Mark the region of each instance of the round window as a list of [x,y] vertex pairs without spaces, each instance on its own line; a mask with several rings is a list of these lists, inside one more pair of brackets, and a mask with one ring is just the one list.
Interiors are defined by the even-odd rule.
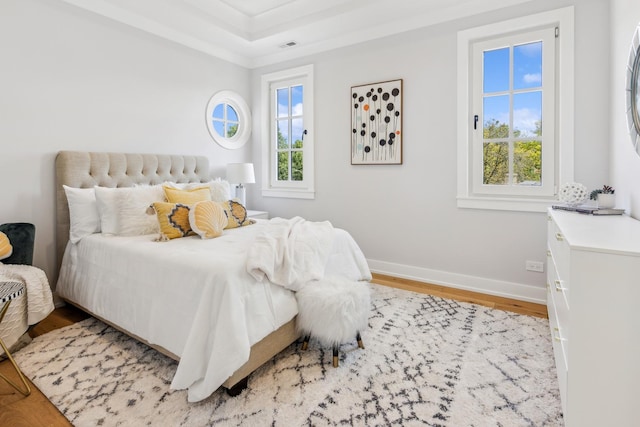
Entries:
[[228,149],[236,149],[241,147],[248,141],[251,131],[251,114],[248,106],[242,97],[237,93],[230,91],[222,91],[213,95],[207,104],[206,113],[206,122],[208,130],[212,138],[221,146]]

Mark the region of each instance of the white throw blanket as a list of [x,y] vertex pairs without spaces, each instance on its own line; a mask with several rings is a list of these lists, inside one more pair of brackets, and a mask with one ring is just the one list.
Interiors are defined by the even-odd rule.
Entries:
[[275,218],[270,221],[272,226],[266,231],[257,236],[247,256],[247,270],[256,280],[261,281],[266,278],[273,283],[298,292],[307,282],[320,280],[334,269],[340,272],[342,276],[354,280],[370,280],[371,276],[366,260],[359,247],[349,235],[347,239],[341,239],[342,247],[336,247],[336,232],[349,233],[335,229],[329,221],[317,222],[308,221],[300,217],[295,217],[289,220],[281,218]]
[[321,279],[324,275],[326,265],[334,241],[333,227],[330,222],[312,222],[299,217],[295,217],[289,220],[281,218],[275,218],[271,220],[272,227],[266,232],[257,237],[249,252],[247,260],[247,270],[257,281],[262,281],[265,277],[273,283],[294,291],[299,290],[302,285],[308,281]]
[[47,277],[43,271],[36,267],[28,265],[4,264],[0,264],[0,281],[17,281],[25,284],[27,301],[28,324],[33,325],[39,322],[49,315],[54,309],[52,294]]

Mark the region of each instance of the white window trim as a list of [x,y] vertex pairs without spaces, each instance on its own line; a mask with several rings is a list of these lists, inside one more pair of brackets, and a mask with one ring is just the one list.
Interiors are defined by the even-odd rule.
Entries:
[[[277,197],[311,199],[315,199],[314,174],[315,176],[314,165],[313,104],[314,87],[313,64],[262,75],[261,82],[262,112],[262,187],[262,195],[266,197]],[[304,136],[303,154],[304,170],[304,178],[302,182],[294,182],[274,185],[271,178],[274,171],[273,162],[275,158],[272,152],[271,137],[271,128],[272,96],[270,88],[273,83],[289,80],[297,78],[306,78],[304,89],[304,125],[307,132]]]
[[557,102],[556,107],[556,157],[557,171],[555,183],[556,189],[561,183],[573,181],[574,169],[574,15],[573,6],[546,12],[465,30],[458,33],[457,58],[458,66],[457,85],[458,89],[457,100],[457,125],[458,129],[457,140],[457,207],[462,208],[493,209],[502,210],[543,212],[556,201],[555,197],[538,198],[487,196],[474,195],[472,189],[470,143],[472,122],[470,89],[472,76],[469,71],[473,43],[487,38],[496,37],[529,29],[534,30],[543,26],[556,25],[561,30],[556,55],[556,65],[558,72],[556,83]]

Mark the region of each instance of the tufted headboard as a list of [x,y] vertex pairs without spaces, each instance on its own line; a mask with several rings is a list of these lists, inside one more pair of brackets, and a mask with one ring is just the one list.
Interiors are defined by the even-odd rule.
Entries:
[[57,154],[55,163],[56,175],[56,244],[57,266],[61,264],[62,258],[69,236],[69,213],[66,195],[62,185],[79,188],[90,188],[94,186],[115,187],[129,187],[139,184],[159,184],[166,181],[179,182],[206,182],[211,180],[208,157],[200,156],[171,155],[157,154],[113,153],[93,152],[62,151]]

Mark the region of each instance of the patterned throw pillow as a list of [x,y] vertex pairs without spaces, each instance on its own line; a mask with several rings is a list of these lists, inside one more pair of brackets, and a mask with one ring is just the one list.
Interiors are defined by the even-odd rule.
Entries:
[[156,213],[161,235],[164,239],[173,239],[187,236],[193,234],[189,221],[190,206],[178,203],[158,202],[152,203],[152,205]]
[[5,233],[1,232],[0,233],[0,260],[10,257],[12,254],[12,246],[8,238]]
[[224,202],[217,202],[224,210],[227,216],[228,220],[228,224],[224,229],[229,229],[254,224],[256,221],[248,218],[246,208],[240,203],[233,200],[229,200]]
[[204,239],[210,239],[222,235],[224,229],[228,224],[228,219],[225,211],[220,204],[212,201],[201,201],[192,206],[189,212],[189,222],[192,230]]
[[163,188],[168,202],[173,203],[179,203],[187,205],[192,205],[198,202],[203,201],[211,200],[211,194],[209,185],[188,189],[177,189],[165,185]]

